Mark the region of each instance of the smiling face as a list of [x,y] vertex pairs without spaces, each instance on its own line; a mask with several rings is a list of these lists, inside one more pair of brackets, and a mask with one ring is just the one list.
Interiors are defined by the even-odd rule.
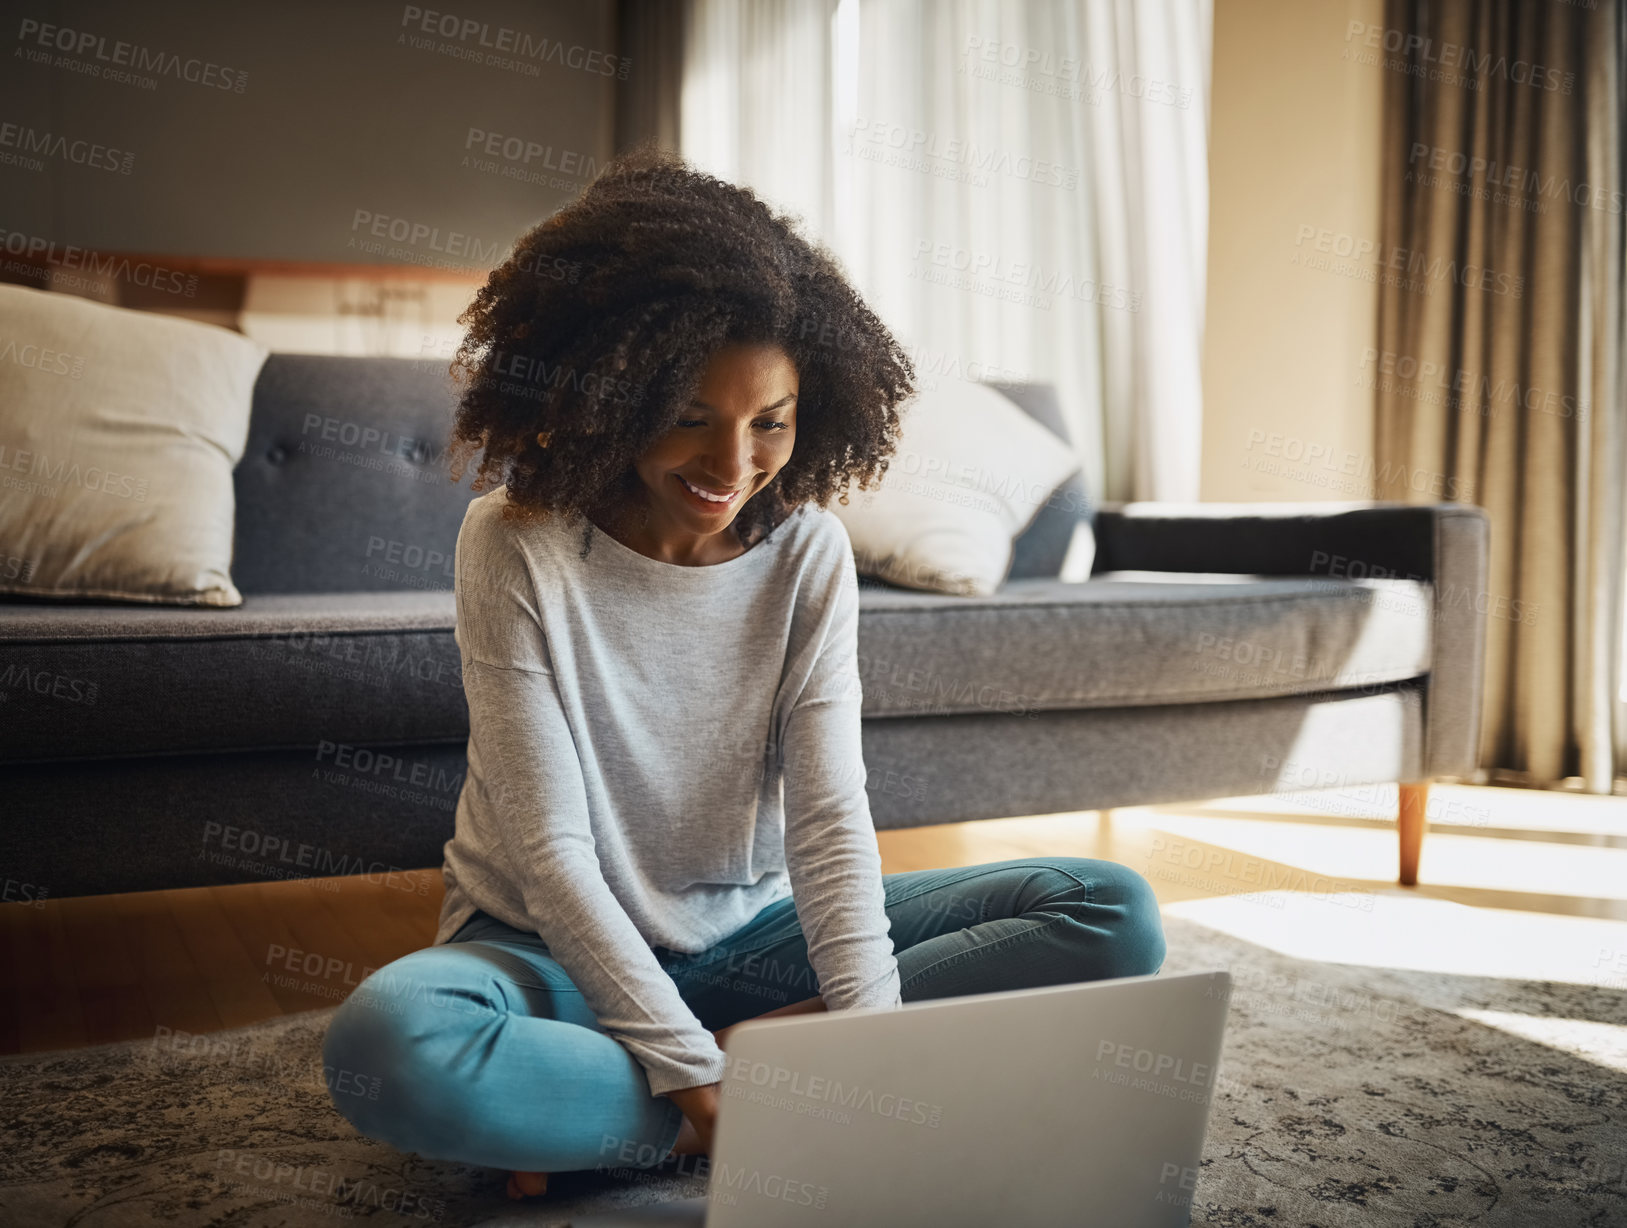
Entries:
[[635,462],[648,515],[628,544],[653,558],[685,565],[705,565],[737,556],[744,550],[736,534],[725,533],[747,501],[773,480],[791,457],[796,431],[797,370],[785,351],[773,344],[738,344],[719,349],[706,367],[694,397],[676,424]]

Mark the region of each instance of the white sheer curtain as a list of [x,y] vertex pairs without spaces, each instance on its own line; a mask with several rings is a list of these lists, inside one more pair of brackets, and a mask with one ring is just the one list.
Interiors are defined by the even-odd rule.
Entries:
[[1091,490],[1097,498],[1197,500],[1201,421],[1200,364],[1206,250],[1210,0],[690,0],[679,138],[685,157],[794,213],[842,260],[855,284],[913,354],[924,388],[949,379],[1032,379],[1055,383]]

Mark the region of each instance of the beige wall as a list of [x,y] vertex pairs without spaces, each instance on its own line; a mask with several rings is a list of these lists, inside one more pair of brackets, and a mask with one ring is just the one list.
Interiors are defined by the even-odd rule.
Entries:
[[1376,288],[1359,253],[1373,251],[1379,240],[1379,152],[1384,68],[1352,59],[1361,49],[1361,36],[1347,38],[1352,23],[1381,27],[1383,0],[1217,0],[1214,11],[1210,157],[1210,218],[1203,382],[1204,405],[1202,495],[1206,501],[1345,500],[1372,497],[1372,362],[1367,353],[1376,336]]

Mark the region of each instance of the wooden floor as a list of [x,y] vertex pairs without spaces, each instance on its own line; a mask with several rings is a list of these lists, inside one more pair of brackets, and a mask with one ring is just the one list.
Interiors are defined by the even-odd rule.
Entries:
[[[1518,790],[1435,786],[1418,889],[1398,888],[1392,787],[1379,789],[978,822],[880,833],[886,873],[1051,854],[1106,858],[1134,867],[1151,881],[1167,914],[1187,916],[1308,957],[1627,986],[1627,800]],[[441,896],[439,870],[420,870],[377,882],[354,878],[270,882],[0,905],[0,1053],[18,1053],[217,1030],[337,1004],[373,969],[432,942]],[[1284,910],[1253,907],[1268,889],[1289,892],[1302,920],[1288,927]]]

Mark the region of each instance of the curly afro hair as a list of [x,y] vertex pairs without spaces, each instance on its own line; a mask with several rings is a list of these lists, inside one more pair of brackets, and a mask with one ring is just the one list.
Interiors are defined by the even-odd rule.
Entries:
[[797,433],[791,460],[738,513],[732,525],[749,547],[804,502],[846,501],[850,480],[867,490],[880,481],[898,441],[899,405],[913,394],[915,371],[905,351],[847,282],[834,258],[751,191],[703,173],[668,151],[647,144],[608,162],[578,198],[526,233],[458,320],[468,328],[451,366],[462,390],[449,449],[454,480],[461,480],[470,454],[483,449],[473,490],[507,485],[511,514],[529,519],[558,509],[571,517],[638,496],[641,486],[633,461],[681,419],[714,352],[730,344],[777,343],[793,361],[799,376]]

